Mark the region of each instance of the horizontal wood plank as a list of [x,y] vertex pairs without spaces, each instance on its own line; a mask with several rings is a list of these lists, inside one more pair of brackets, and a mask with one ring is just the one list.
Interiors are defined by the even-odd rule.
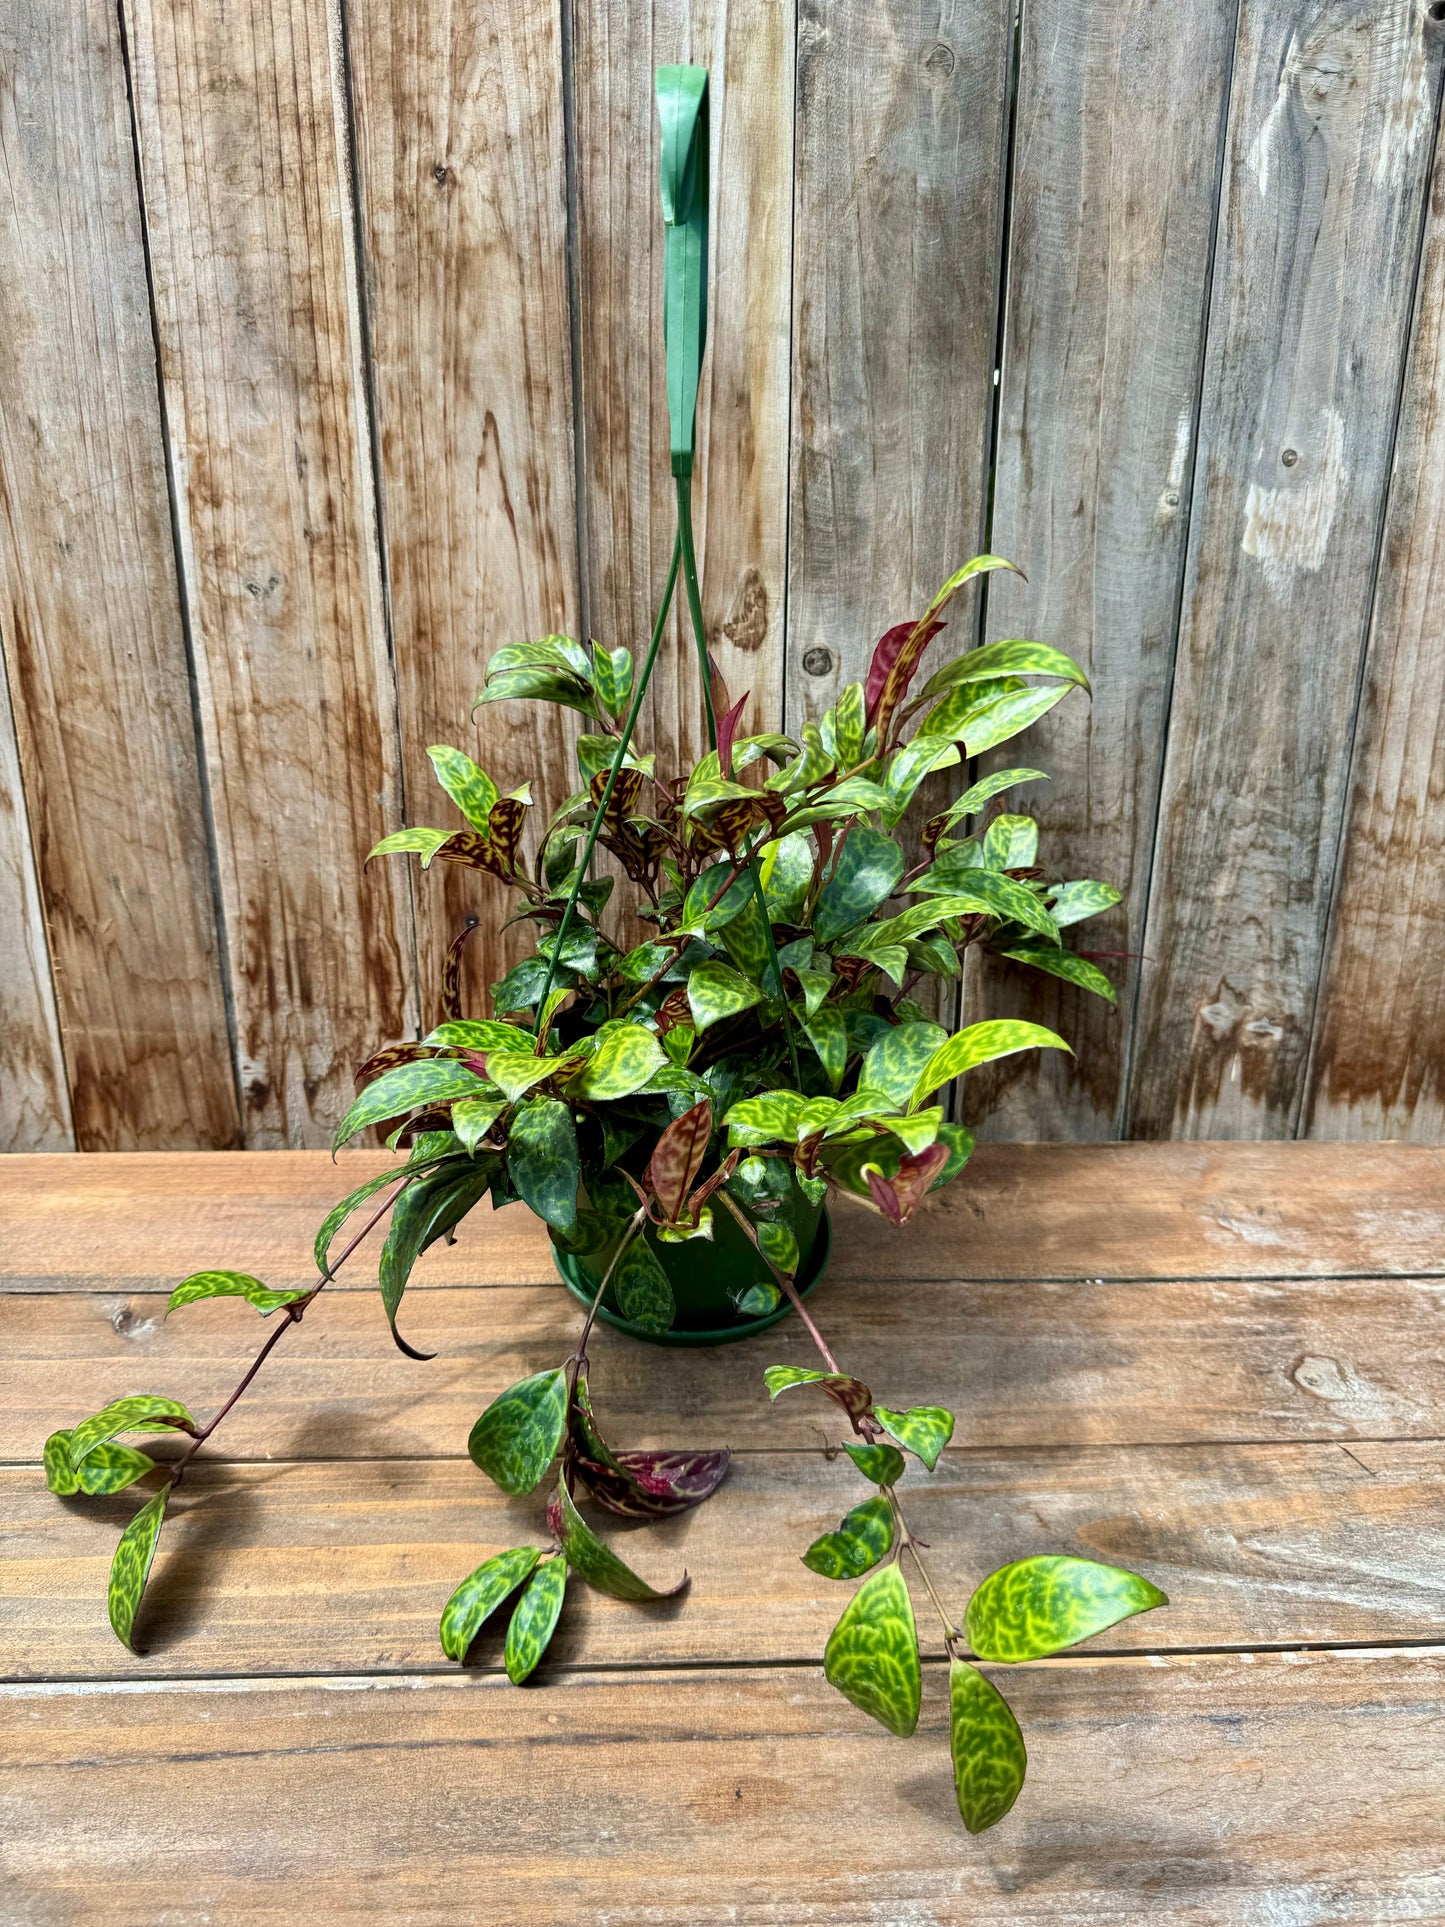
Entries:
[[[839,1205],[831,1280],[1173,1278],[1440,1275],[1445,1267],[1445,1149],[1261,1143],[1254,1145],[1142,1144],[1125,1145],[982,1145],[965,1174],[901,1233],[846,1200]],[[333,1202],[387,1161],[382,1153],[267,1152],[218,1155],[10,1158],[0,1207],[0,1290],[160,1290],[202,1265],[243,1266],[279,1286],[307,1281],[314,1230]],[[554,1277],[546,1234],[522,1207],[495,1214],[485,1207],[464,1224],[457,1246],[432,1249],[417,1268],[416,1285],[513,1285]],[[362,1252],[339,1281],[352,1288],[375,1282],[375,1255]]]
[[[958,1444],[1013,1446],[1433,1437],[1445,1434],[1445,1356],[1437,1343],[1445,1290],[1439,1281],[1323,1280],[1306,1287],[1271,1282],[886,1284],[838,1280],[821,1285],[811,1303],[839,1358],[893,1408],[940,1402],[958,1413]],[[477,1291],[449,1287],[407,1295],[398,1321],[409,1342],[437,1357],[419,1364],[395,1350],[376,1294],[328,1293],[267,1363],[216,1440],[227,1458],[404,1458],[460,1455],[475,1417],[506,1385],[566,1358],[582,1323],[577,1303],[558,1284]],[[12,1295],[5,1306],[8,1363],[0,1377],[0,1458],[36,1461],[46,1434],[131,1391],[173,1394],[204,1415],[228,1397],[266,1333],[250,1309],[227,1299],[188,1307],[163,1325],[165,1299],[150,1294]],[[637,1445],[810,1447],[830,1433],[828,1408],[801,1390],[769,1406],[761,1377],[768,1363],[815,1364],[817,1355],[796,1319],[750,1341],[712,1350],[668,1350],[603,1329],[591,1341],[594,1390],[619,1431]]]
[[[198,1468],[172,1504],[137,1635],[146,1657],[130,1655],[111,1636],[103,1602],[115,1539],[149,1487],[107,1500],[54,1498],[32,1468],[0,1470],[7,1585],[0,1606],[0,1678],[239,1676],[285,1670],[347,1674],[447,1669],[437,1641],[437,1616],[453,1588],[479,1561],[511,1545],[545,1542],[541,1496],[509,1501],[469,1462],[385,1461]],[[1435,1518],[1445,1445],[1433,1443],[1108,1449],[1055,1452],[949,1452],[932,1477],[913,1467],[900,1492],[911,1528],[929,1544],[928,1569],[956,1616],[981,1577],[1013,1558],[1060,1551],[1139,1569],[1169,1593],[1169,1608],[1113,1629],[1098,1644],[1136,1651],[1408,1641],[1440,1623],[1445,1604],[1445,1535]],[[692,1580],[685,1598],[645,1610],[598,1595],[575,1578],[546,1667],[816,1661],[849,1591],[804,1567],[800,1551],[863,1495],[852,1466],[818,1451],[740,1453],[721,1492],[700,1510],[660,1525],[634,1529],[595,1514],[608,1539],[644,1575],[669,1582],[685,1567]],[[506,1616],[478,1640],[472,1664],[498,1668]],[[916,1601],[926,1651],[939,1649],[925,1596]]]
[[1005,1683],[1031,1744],[1029,1783],[1015,1812],[996,1832],[971,1841],[958,1822],[948,1768],[943,1669],[928,1667],[920,1731],[907,1743],[890,1738],[808,1672],[704,1671],[616,1678],[571,1674],[524,1692],[492,1678],[313,1683],[267,1680],[207,1688],[13,1687],[1,1699],[0,1781],[8,1820],[0,1844],[13,1918],[51,1922],[240,1919],[487,1921],[738,1924],[1069,1921],[1390,1921],[1437,1918],[1445,1907],[1437,1824],[1445,1778],[1437,1739],[1445,1709],[1445,1656],[1432,1652],[1053,1662],[1010,1671]]

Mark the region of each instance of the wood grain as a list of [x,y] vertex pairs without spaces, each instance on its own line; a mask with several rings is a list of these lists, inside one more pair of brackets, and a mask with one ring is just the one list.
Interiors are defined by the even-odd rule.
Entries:
[[1445,943],[1445,732],[1438,693],[1445,682],[1445,632],[1439,613],[1445,593],[1445,155],[1437,159],[1373,619],[1342,864],[1319,1003],[1305,1129],[1314,1137],[1439,1141],[1445,1124],[1445,983],[1439,963]]
[[1054,780],[1022,791],[1007,805],[1039,817],[1042,859],[1054,875],[1107,878],[1125,893],[1122,904],[1073,934],[1078,945],[1110,955],[1103,967],[1121,991],[1121,1012],[1056,979],[973,953],[964,995],[968,1016],[1023,1016],[1065,1034],[1077,1054],[1026,1052],[974,1073],[963,1087],[963,1117],[991,1139],[1112,1139],[1120,1134],[1126,1052],[1147,893],[1186,540],[1218,152],[1236,7],[1223,0],[1192,9],[1187,32],[1166,0],[1120,7],[1113,0],[1049,1],[1023,9],[991,547],[1027,572],[988,579],[986,638],[1037,637],[1073,655],[1091,675],[1093,698],[1075,692],[1026,736],[984,757],[981,767],[1041,766]]
[[46,933],[7,682],[0,674],[0,1153],[74,1151],[75,1144]]
[[[840,1200],[829,1280],[868,1283],[1047,1278],[1268,1278],[1445,1274],[1445,1152],[1429,1148],[1269,1144],[1246,1145],[983,1145],[960,1180],[934,1198],[902,1233],[849,1200]],[[333,1202],[390,1162],[382,1152],[298,1153],[16,1159],[0,1200],[0,1291],[161,1291],[204,1264],[248,1268],[280,1287],[310,1283],[314,1232]],[[549,1283],[555,1275],[547,1234],[522,1207],[498,1212],[483,1208],[464,1222],[457,1245],[432,1247],[417,1270],[413,1291],[435,1286]],[[363,1247],[332,1290],[370,1289],[375,1280],[375,1247]]]
[[[698,406],[694,519],[708,646],[734,699],[750,692],[743,728],[777,728],[781,719],[786,575],[794,13],[792,0],[607,0],[574,9],[573,77],[576,121],[580,403],[585,501],[583,560],[589,622],[600,640],[644,653],[671,554],[676,518],[665,389],[661,307],[663,235],[658,198],[659,133],[652,89],[657,64],[692,61],[709,67],[710,160],[709,319]],[[696,656],[681,585],[639,733],[666,772],[707,748]]]
[[1301,12],[1245,1],[1240,21],[1202,405],[1198,475],[1137,1026],[1129,1117],[1131,1135],[1291,1136],[1298,1115],[1347,779],[1349,746],[1410,314],[1443,41],[1415,0],[1319,0]]
[[[8,739],[3,756],[4,983],[5,1141],[29,1149],[219,1148],[239,1141],[173,545],[125,74],[116,10],[90,0],[61,10],[21,0],[0,22],[0,474],[0,621],[25,790]],[[65,1066],[56,1045],[46,946],[28,870],[26,815],[34,845],[66,1049]]]
[[337,17],[302,0],[246,0],[228,12],[138,3],[129,14],[138,138],[200,714],[210,773],[220,885],[226,916],[245,1138],[254,1147],[325,1142],[351,1096],[353,1068],[380,1042],[409,1031],[416,1019],[409,883],[382,863],[361,871],[368,848],[401,820],[395,709],[378,566]]
[[1443,1783],[1438,1743],[1445,1661],[1431,1652],[1056,1661],[1008,1670],[1004,1683],[1031,1742],[1029,1783],[1012,1818],[977,1841],[961,1833],[949,1778],[943,1669],[929,1666],[918,1736],[902,1744],[871,1725],[809,1670],[564,1675],[520,1693],[497,1679],[231,1683],[137,1691],[131,1685],[6,1688],[3,1767],[8,1819],[0,1854],[20,1918],[148,1924],[178,1907],[233,1919],[512,1921],[849,1926],[917,1919],[995,1923],[1096,1920],[1424,1919],[1445,1909],[1436,1831]]
[[[893,1409],[939,1402],[958,1414],[958,1443],[992,1447],[1399,1438],[1445,1436],[1445,1357],[1427,1340],[1445,1309],[1445,1285],[1437,1280],[1218,1282],[904,1284],[830,1280],[814,1294],[813,1310],[839,1359]],[[326,1295],[278,1349],[225,1424],[224,1452],[235,1459],[455,1457],[480,1411],[511,1382],[561,1363],[575,1344],[582,1312],[558,1284],[476,1290],[448,1287],[408,1292],[398,1324],[410,1344],[438,1356],[422,1365],[394,1349],[378,1297],[354,1291]],[[186,1308],[163,1325],[163,1296],[116,1293],[9,1295],[5,1323],[12,1362],[0,1369],[0,1458],[37,1462],[45,1435],[132,1391],[178,1396],[200,1415],[220,1407],[267,1334],[250,1308],[222,1300]],[[809,1447],[829,1435],[829,1412],[804,1391],[769,1406],[761,1377],[767,1364],[815,1364],[808,1336],[791,1320],[743,1345],[708,1351],[652,1347],[607,1330],[591,1340],[596,1396],[617,1430],[639,1445]]]
[[[1012,9],[998,0],[953,0],[935,9],[894,0],[802,0],[799,9],[795,231],[792,504],[789,550],[788,726],[826,710],[845,683],[864,675],[876,638],[891,624],[915,615],[950,572],[982,546],[999,281],[1000,215]],[[962,605],[934,651],[955,653],[974,632],[978,605]]]
[[[56,1500],[33,1468],[0,1471],[7,1581],[0,1609],[0,1678],[162,1677],[448,1670],[436,1639],[440,1608],[463,1575],[491,1553],[543,1536],[542,1497],[508,1501],[468,1460],[198,1466],[172,1503],[138,1634],[143,1659],[117,1646],[104,1617],[105,1580],[118,1533],[150,1485],[111,1500]],[[915,1466],[900,1490],[910,1527],[929,1542],[929,1573],[955,1611],[982,1577],[1013,1558],[1064,1551],[1140,1570],[1169,1593],[1169,1609],[1110,1630],[1097,1645],[1130,1651],[1411,1640],[1440,1623],[1443,1537],[1434,1517],[1445,1447],[1435,1442],[1353,1444],[947,1453],[931,1478]],[[814,1452],[739,1452],[719,1495],[686,1518],[636,1532],[594,1512],[603,1533],[640,1572],[669,1581],[686,1568],[692,1581],[680,1603],[644,1612],[574,1582],[546,1669],[657,1664],[816,1662],[848,1591],[812,1573],[797,1555],[862,1495],[854,1468]],[[926,1651],[940,1650],[924,1594],[916,1602]],[[501,1641],[483,1637],[472,1665],[499,1667]]]
[[[570,793],[575,716],[544,704],[489,706],[470,717],[489,653],[507,643],[579,631],[560,14],[557,6],[526,0],[481,9],[455,4],[406,9],[364,0],[348,9],[381,488],[409,821],[452,826],[460,819],[437,783],[425,749],[438,741],[467,748],[507,791],[530,777],[540,822]],[[439,864],[417,882],[422,1021],[436,1020],[445,949],[469,913],[482,918],[464,958],[465,1008],[486,1011],[483,989],[531,946],[531,925],[501,931],[511,900],[498,882],[457,866]]]

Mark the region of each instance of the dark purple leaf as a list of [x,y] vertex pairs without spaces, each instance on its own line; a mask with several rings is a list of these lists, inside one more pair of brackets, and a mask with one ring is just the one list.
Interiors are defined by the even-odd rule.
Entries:
[[868,723],[878,723],[881,736],[893,711],[905,694],[929,641],[945,624],[936,620],[920,630],[916,621],[900,623],[888,629],[876,644],[865,686],[865,710]]
[[728,781],[733,781],[733,744],[742,713],[750,694],[749,690],[717,720],[717,751],[722,777]]

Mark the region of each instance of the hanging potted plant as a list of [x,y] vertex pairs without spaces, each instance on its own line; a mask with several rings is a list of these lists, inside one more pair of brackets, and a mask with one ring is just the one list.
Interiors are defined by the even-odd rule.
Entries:
[[[518,1684],[535,1669],[562,1611],[568,1574],[624,1600],[662,1597],[606,1545],[582,1510],[659,1520],[706,1501],[726,1475],[726,1450],[632,1451],[607,1441],[592,1403],[587,1342],[598,1318],[653,1344],[720,1344],[797,1316],[818,1348],[816,1367],[768,1366],[766,1392],[826,1399],[843,1427],[854,1503],[801,1554],[815,1573],[859,1582],[825,1647],[824,1672],[838,1690],[896,1734],[914,1731],[922,1677],[909,1570],[936,1612],[950,1666],[952,1755],[959,1809],[971,1832],[1000,1820],[1023,1786],[1025,1745],[1003,1696],[973,1663],[1041,1657],[1165,1601],[1138,1575],[1068,1556],[1026,1558],[983,1578],[956,1622],[907,1523],[909,1461],[931,1474],[955,1424],[944,1406],[893,1409],[837,1360],[804,1304],[828,1261],[828,1199],[841,1193],[903,1227],[932,1192],[960,1178],[974,1141],[942,1101],[958,1076],[1011,1052],[1069,1046],[1038,1024],[991,1019],[948,1032],[912,995],[929,978],[956,982],[966,950],[979,946],[1109,998],[1113,987],[1064,933],[1119,898],[1107,884],[1054,878],[1039,861],[1037,824],[1010,805],[1045,773],[1020,765],[967,782],[966,761],[1008,742],[1087,680],[1070,657],[1034,641],[1004,641],[959,652],[918,685],[923,655],[971,580],[1011,564],[983,554],[949,575],[926,610],[880,637],[867,675],[797,736],[739,733],[746,698],[727,703],[706,651],[690,521],[694,409],[705,325],[707,77],[699,68],[660,69],[668,388],[679,527],[646,657],[554,635],[493,653],[478,702],[555,702],[581,717],[577,787],[533,836],[527,785],[507,792],[460,749],[428,752],[461,825],[401,830],[372,852],[472,867],[513,891],[535,948],[494,987],[491,1016],[466,1015],[457,995],[463,930],[448,961],[441,1025],[368,1061],[336,1143],[380,1126],[403,1160],[335,1205],[315,1238],[316,1285],[277,1291],[245,1272],[201,1271],[176,1286],[168,1310],[214,1296],[238,1296],[278,1322],[230,1400],[204,1425],[170,1397],[129,1395],[46,1442],[47,1481],[57,1493],[120,1491],[155,1468],[122,1434],[177,1431],[190,1441],[120,1539],[109,1584],[112,1628],[128,1645],[170,1493],[275,1346],[372,1228],[389,1215],[379,1287],[395,1342],[403,1293],[419,1256],[481,1204],[525,1206],[546,1223],[563,1281],[587,1307],[572,1354],[504,1391],[475,1420],[469,1455],[509,1495],[547,1491],[543,1540],[492,1555],[460,1582],[440,1617],[442,1651],[460,1663],[486,1618],[511,1600],[504,1665]],[[699,655],[710,750],[688,769],[635,734],[680,573]],[[607,912],[614,881],[592,874],[597,847],[611,854],[642,898],[643,941],[628,944]],[[925,776],[960,768],[961,792],[917,831],[902,826]],[[359,1230],[338,1250],[342,1226],[377,1198]]]

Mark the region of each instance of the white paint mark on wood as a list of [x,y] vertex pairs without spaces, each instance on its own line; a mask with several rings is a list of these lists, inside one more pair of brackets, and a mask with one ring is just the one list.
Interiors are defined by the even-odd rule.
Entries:
[[1242,550],[1262,563],[1266,582],[1277,595],[1286,600],[1297,571],[1318,572],[1325,559],[1338,502],[1349,477],[1344,458],[1344,419],[1336,408],[1326,407],[1320,411],[1316,450],[1306,447],[1292,451],[1298,458],[1288,479],[1277,484],[1251,483],[1246,499]]
[[1281,136],[1288,117],[1291,97],[1298,85],[1301,68],[1301,52],[1298,36],[1293,36],[1281,68],[1275,100],[1269,112],[1260,125],[1247,153],[1247,164],[1254,177],[1261,197],[1267,197],[1270,190],[1272,157],[1275,146]]

